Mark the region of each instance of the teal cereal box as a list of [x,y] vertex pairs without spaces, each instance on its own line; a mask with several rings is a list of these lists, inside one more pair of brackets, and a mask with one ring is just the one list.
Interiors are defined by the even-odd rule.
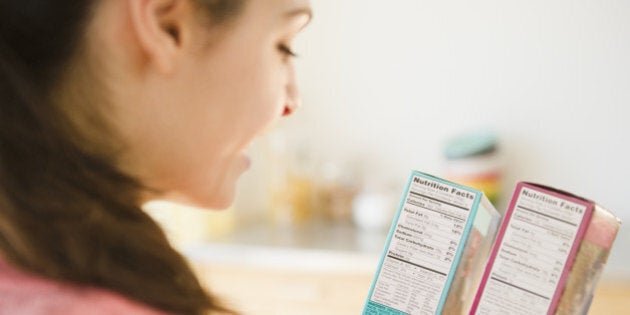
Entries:
[[470,308],[500,221],[500,215],[481,191],[420,172],[412,171],[390,229],[382,255],[363,310],[363,314],[465,314]]

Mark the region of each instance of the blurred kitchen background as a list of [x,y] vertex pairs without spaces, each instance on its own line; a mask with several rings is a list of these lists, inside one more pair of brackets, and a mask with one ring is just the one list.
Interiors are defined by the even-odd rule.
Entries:
[[393,215],[409,173],[413,169],[484,188],[499,211],[503,212],[517,181],[530,181],[552,186],[596,201],[625,220],[602,278],[602,290],[593,303],[595,314],[617,311],[597,309],[605,305],[627,310],[630,304],[621,305],[613,297],[630,297],[630,232],[630,181],[630,1],[540,0],[514,1],[484,0],[477,1],[365,0],[331,1],[313,0],[314,20],[293,44],[300,58],[295,60],[304,106],[257,141],[251,149],[253,167],[240,181],[236,203],[226,212],[201,212],[163,204],[153,204],[150,211],[164,224],[176,243],[208,274],[210,284],[242,310],[257,314],[358,314],[368,290]]

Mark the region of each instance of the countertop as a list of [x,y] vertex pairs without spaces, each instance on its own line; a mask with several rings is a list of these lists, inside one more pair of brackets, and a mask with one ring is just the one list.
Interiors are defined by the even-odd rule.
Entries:
[[[365,231],[348,224],[315,224],[298,227],[280,227],[267,224],[256,224],[252,223],[222,236],[213,238],[201,243],[188,245],[183,250],[198,271],[203,281],[226,302],[245,314],[360,314],[379,260],[387,235],[387,231]],[[630,260],[630,253],[624,250],[630,243],[629,234],[622,228],[618,237],[599,285],[589,314],[622,314],[630,308],[630,268],[626,262]]]
[[[349,263],[368,268],[375,268],[387,237],[388,230],[361,230],[350,224],[337,223],[339,224],[316,223],[299,226],[277,226],[260,221],[243,225],[229,233],[207,239],[203,242],[187,245],[183,250],[191,259],[224,263],[250,264],[270,267],[274,264],[277,268],[318,269],[330,268],[343,270]],[[630,231],[622,225],[602,277],[602,281],[630,283],[630,250]]]

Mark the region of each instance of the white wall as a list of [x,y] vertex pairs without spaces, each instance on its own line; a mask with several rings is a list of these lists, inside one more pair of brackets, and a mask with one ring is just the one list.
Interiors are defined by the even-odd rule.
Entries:
[[630,150],[627,139],[630,135],[630,10],[630,0],[530,0],[524,1],[480,0],[476,1],[366,0],[338,1],[312,0],[316,18],[296,42],[298,72],[304,103],[296,115],[285,122],[284,129],[320,158],[353,163],[369,159],[368,164],[402,185],[410,168],[441,174],[441,151],[445,139],[460,132],[477,128],[494,129],[499,135],[507,163],[505,187],[511,192],[517,180],[526,180],[548,184],[597,201],[630,220],[630,166]]

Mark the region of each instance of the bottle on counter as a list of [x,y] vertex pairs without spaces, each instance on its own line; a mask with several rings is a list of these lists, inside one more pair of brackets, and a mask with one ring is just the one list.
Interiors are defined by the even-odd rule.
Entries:
[[444,155],[446,162],[446,171],[445,177],[452,181],[481,190],[482,190],[491,202],[496,205],[500,198],[501,189],[502,167],[501,156],[499,150],[498,141],[495,133],[488,131],[477,131],[459,135],[448,140],[444,149]]

